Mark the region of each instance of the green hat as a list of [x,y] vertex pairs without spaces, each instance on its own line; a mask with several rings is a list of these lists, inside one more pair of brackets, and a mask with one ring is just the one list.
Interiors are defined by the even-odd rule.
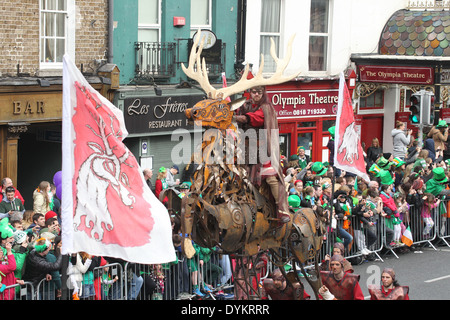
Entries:
[[442,167],[438,167],[432,170],[433,175],[433,179],[437,182],[440,183],[444,183],[448,181],[447,177],[446,177],[444,169]]
[[297,154],[294,154],[290,156],[290,161],[298,160],[299,159]]
[[395,158],[394,158],[392,163],[394,164],[396,168],[398,168],[404,164],[405,164],[405,162],[399,158],[397,157]]
[[385,170],[389,169],[389,167],[394,163],[389,162],[387,159],[382,156],[381,156],[376,164],[378,165],[380,169],[384,169]]
[[294,208],[299,208],[300,206],[300,197],[297,195],[290,195],[288,198],[288,202],[289,206],[290,206]]
[[368,199],[366,202],[366,206],[370,209],[376,209],[377,206],[376,205],[371,199]]
[[160,167],[159,170],[160,173],[165,172],[166,172],[166,168],[164,167]]
[[324,166],[322,162],[316,162],[312,165],[311,170],[312,170],[314,174],[319,176],[323,175],[327,172],[327,168],[325,167]]
[[328,182],[326,182],[322,185],[322,189],[324,189],[324,190],[331,187],[332,186],[330,182],[326,181]]
[[381,171],[380,167],[376,164],[374,164],[369,168],[369,172],[374,174],[375,177],[379,177]]
[[3,240],[14,236],[14,233],[12,228],[9,223],[9,218],[2,218],[0,222],[0,239]]
[[329,128],[328,131],[334,139],[335,136],[335,128],[336,130],[335,126],[333,126]]
[[446,120],[439,120],[438,125],[436,125],[436,128],[447,128],[448,126],[446,122]]
[[394,183],[394,181],[389,171],[382,169],[380,173],[381,183],[382,184],[386,185],[390,185]]

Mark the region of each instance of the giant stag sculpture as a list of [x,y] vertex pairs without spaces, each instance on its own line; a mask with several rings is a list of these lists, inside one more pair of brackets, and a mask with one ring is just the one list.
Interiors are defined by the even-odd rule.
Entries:
[[[271,54],[277,65],[275,73],[269,78],[263,78],[263,58],[257,74],[251,79],[247,79],[249,69],[247,65],[240,80],[230,87],[216,89],[209,82],[205,62],[199,61],[203,45],[198,36],[195,41],[191,51],[188,68],[182,65],[183,71],[191,78],[197,81],[208,95],[208,99],[198,102],[193,108],[186,110],[186,116],[196,124],[208,129],[204,133],[201,148],[193,154],[193,161],[199,164],[194,174],[192,186],[188,195],[182,199],[180,207],[183,233],[190,236],[183,241],[184,253],[190,252],[191,239],[203,247],[219,246],[224,253],[239,255],[248,259],[265,250],[270,250],[277,263],[282,264],[289,262],[300,265],[302,272],[305,273],[304,265],[308,261],[313,263],[318,271],[317,257],[322,243],[323,225],[310,208],[302,208],[291,212],[290,222],[281,225],[276,217],[277,208],[268,190],[260,189],[252,184],[248,176],[248,166],[243,163],[244,155],[242,134],[233,118],[233,114],[245,101],[245,97],[229,103],[226,98],[257,86],[265,86],[285,82],[292,79],[297,75],[284,76],[283,73],[290,60],[293,36],[289,41],[286,59],[278,59],[275,54],[274,45],[272,40]],[[276,131],[275,140],[266,142],[275,145],[270,158],[280,166],[278,133]],[[320,284],[320,277],[307,278],[316,295]],[[244,272],[244,278],[249,276],[249,272]],[[284,200],[287,204],[287,195]]]

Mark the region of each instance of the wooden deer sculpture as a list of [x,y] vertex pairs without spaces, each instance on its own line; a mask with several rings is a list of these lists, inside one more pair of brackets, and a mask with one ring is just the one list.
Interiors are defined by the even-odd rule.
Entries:
[[[203,46],[203,39],[199,47],[200,35],[195,40],[191,51],[188,68],[182,65],[183,71],[191,78],[197,81],[210,98],[199,102],[191,109],[186,110],[186,117],[198,125],[208,129],[204,132],[201,148],[194,153],[193,160],[198,166],[194,174],[190,191],[181,201],[182,232],[190,236],[183,241],[183,251],[189,255],[192,249],[191,240],[204,247],[220,247],[223,253],[244,256],[247,262],[249,257],[257,256],[261,251],[270,250],[278,262],[282,264],[290,262],[294,265],[299,264],[303,272],[305,263],[312,262],[318,272],[317,256],[322,244],[322,234],[324,228],[312,209],[304,208],[292,212],[290,221],[280,226],[276,213],[277,207],[268,189],[258,188],[250,181],[248,174],[248,166],[245,162],[242,133],[233,117],[233,113],[245,102],[245,98],[229,102],[226,98],[257,86],[263,86],[285,82],[294,78],[297,74],[286,76],[282,75],[291,58],[291,48],[294,37],[289,40],[287,56],[283,59],[278,59],[275,54],[274,44],[272,39],[271,54],[277,65],[275,73],[269,78],[264,78],[262,73],[264,64],[262,59],[258,72],[254,78],[247,80],[249,69],[247,65],[240,80],[230,87],[215,89],[209,82],[205,62],[200,63],[200,57]],[[273,141],[266,141],[273,146],[270,158],[273,164],[280,165],[278,134],[277,130]],[[320,276],[306,278],[316,294],[320,285]],[[247,285],[247,297],[259,295],[258,290]],[[249,281],[250,273],[245,269],[243,280]],[[242,279],[235,274],[235,283]],[[287,196],[281,201],[287,201]]]

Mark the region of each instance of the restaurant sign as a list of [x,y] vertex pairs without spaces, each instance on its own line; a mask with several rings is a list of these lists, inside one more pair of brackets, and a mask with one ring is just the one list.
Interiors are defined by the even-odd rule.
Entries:
[[434,70],[430,67],[416,67],[394,66],[381,66],[361,65],[359,68],[359,81],[364,82],[392,83],[405,84],[417,84],[432,85],[434,82]]
[[189,129],[193,129],[193,124],[189,123],[185,115],[185,110],[192,107],[198,102],[204,99],[204,95],[189,95],[185,96],[144,97],[136,97],[124,99],[124,116],[126,127],[130,134],[139,134],[155,132],[163,132],[172,131],[180,128]]
[[330,89],[328,90],[303,90],[281,91],[267,91],[268,95],[276,111],[278,119],[292,119],[329,116],[336,116],[336,112],[338,100],[338,89]]

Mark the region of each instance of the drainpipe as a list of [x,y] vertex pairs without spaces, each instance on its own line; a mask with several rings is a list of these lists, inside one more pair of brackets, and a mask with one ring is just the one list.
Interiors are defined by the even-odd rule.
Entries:
[[109,11],[108,18],[108,55],[107,59],[108,63],[113,63],[113,40],[114,20],[114,0],[108,0],[108,7]]

